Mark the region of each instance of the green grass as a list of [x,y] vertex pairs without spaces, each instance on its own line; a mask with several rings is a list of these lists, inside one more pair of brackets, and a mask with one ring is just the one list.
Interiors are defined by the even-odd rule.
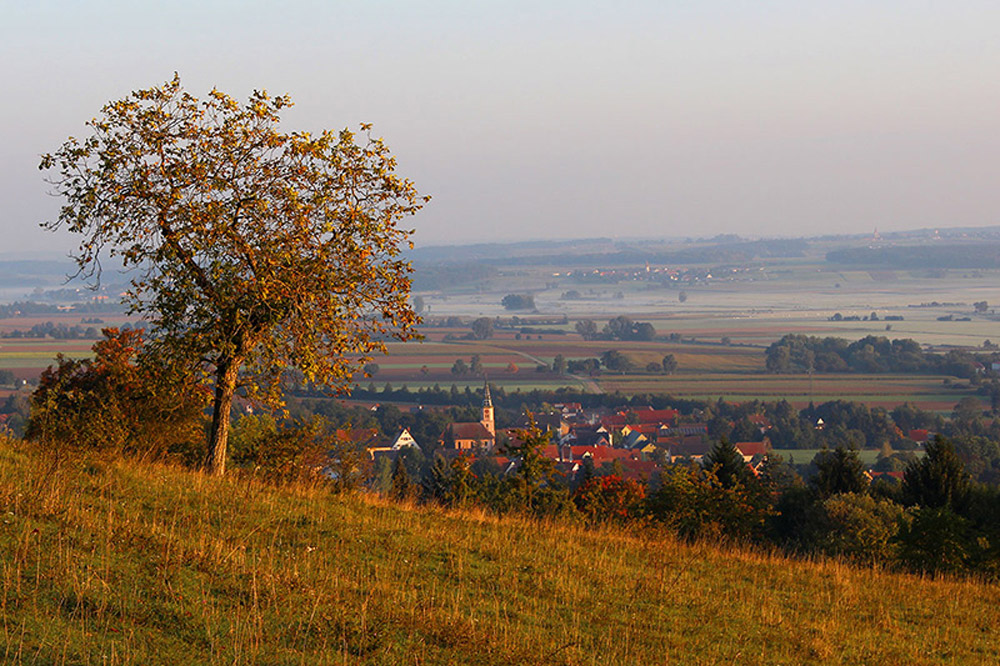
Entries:
[[[781,456],[785,462],[793,461],[796,465],[810,463],[823,449],[774,449],[773,452]],[[858,457],[865,465],[870,467],[877,462],[880,451],[872,449],[862,449],[857,451]],[[917,457],[921,457],[926,453],[922,450],[918,450],[913,452]]]
[[24,445],[0,445],[0,591],[6,663],[527,664],[803,664],[896,664],[987,663],[995,658],[1000,589],[967,581],[929,581],[823,561],[796,561],[750,550],[681,544],[668,536],[540,523],[529,520],[388,504],[368,497],[333,495],[323,488],[296,486],[274,489],[248,478],[214,479],[175,468],[118,461],[66,461],[58,466]]
[[961,398],[971,395],[983,400],[966,382],[961,382],[962,388],[945,388],[942,376],[877,374],[873,375],[850,374],[828,375],[814,375],[811,379],[806,375],[735,374],[716,373],[679,372],[673,375],[602,375],[596,379],[603,389],[609,392],[618,390],[624,393],[665,393],[678,397],[698,399],[714,399],[720,397],[736,402],[757,399],[769,401],[786,399],[795,404],[817,403],[835,400],[847,400],[888,407],[908,402],[925,409],[949,412]]

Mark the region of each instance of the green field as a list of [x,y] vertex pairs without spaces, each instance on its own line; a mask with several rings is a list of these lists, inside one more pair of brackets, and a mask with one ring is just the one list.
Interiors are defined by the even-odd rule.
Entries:
[[[773,449],[772,451],[780,456],[786,462],[793,463],[797,465],[808,463],[814,459],[823,449]],[[858,458],[864,463],[866,467],[871,467],[877,462],[880,451],[873,449],[862,449],[857,451]],[[914,455],[919,457],[925,455],[923,450],[914,451]]]
[[665,393],[678,397],[705,399],[722,398],[731,402],[759,399],[765,401],[786,399],[798,406],[835,400],[852,400],[864,402],[872,406],[892,407],[907,402],[935,411],[950,411],[961,398],[970,395],[981,398],[985,409],[989,405],[966,383],[954,383],[951,387],[945,386],[941,376],[900,375],[748,375],[678,373],[670,376],[618,376],[608,375],[598,378],[601,387],[608,391],[621,391],[625,393]]
[[334,495],[322,488],[298,486],[275,489],[248,478],[216,479],[174,468],[109,460],[76,461],[55,467],[50,456],[0,444],[0,501],[5,509],[0,531],[1,580],[6,663],[213,664],[733,664],[979,664],[995,662],[1000,593],[996,586],[888,573],[824,560],[799,561],[745,549],[683,544],[666,534],[629,532],[387,504],[372,498]]

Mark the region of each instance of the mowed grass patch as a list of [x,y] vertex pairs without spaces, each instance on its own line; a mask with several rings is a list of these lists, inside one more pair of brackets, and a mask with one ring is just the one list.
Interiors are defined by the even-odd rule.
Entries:
[[318,486],[272,488],[246,478],[214,479],[173,468],[94,459],[54,468],[43,454],[8,446],[0,448],[0,501],[6,518],[0,527],[0,570],[6,632],[6,662],[64,663],[549,664],[741,663],[746,664],[894,664],[987,663],[996,657],[994,628],[1000,620],[998,587],[962,581],[929,581],[826,561],[802,562],[748,550],[679,543],[668,535],[601,529],[388,504],[366,497],[333,495]]
[[810,379],[807,375],[759,375],[690,373],[680,372],[670,376],[654,375],[603,375],[596,378],[601,387],[607,392],[620,391],[627,393],[664,393],[679,397],[704,399],[721,397],[733,401],[787,399],[794,402],[805,401],[822,402],[839,399],[863,402],[895,405],[910,402],[918,405],[933,404],[939,409],[941,403],[954,405],[963,397],[971,395],[981,399],[972,389],[950,389],[943,387],[941,376],[901,375],[815,375]]
[[[803,464],[811,462],[823,449],[773,449],[772,452],[780,455],[785,462],[794,462],[794,464]],[[878,449],[859,449],[857,452],[858,458],[867,466],[872,466],[877,462],[880,452]],[[922,450],[916,450],[911,452],[918,457],[922,457],[926,453]]]

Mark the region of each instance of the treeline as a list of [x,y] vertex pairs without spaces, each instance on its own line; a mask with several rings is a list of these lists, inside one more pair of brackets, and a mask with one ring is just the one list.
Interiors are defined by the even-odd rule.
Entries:
[[494,266],[479,262],[468,262],[466,263],[432,264],[422,263],[416,264],[413,273],[413,291],[434,291],[459,286],[466,286],[498,276],[498,270]]
[[993,268],[1000,267],[1000,243],[987,241],[967,244],[938,244],[922,246],[897,246],[874,248],[848,248],[827,252],[826,261],[833,263],[863,265],[881,268],[918,269],[939,268]]
[[100,337],[98,329],[92,325],[86,327],[79,325],[68,326],[63,323],[56,324],[52,321],[37,324],[26,330],[16,329],[0,333],[0,338],[9,338],[13,339],[32,338],[75,339],[96,339]]
[[583,319],[576,322],[575,330],[586,341],[604,340],[641,341],[653,341],[656,337],[657,333],[653,325],[648,322],[637,322],[626,316],[618,316],[611,319],[600,329],[595,321],[590,319]]
[[615,266],[640,265],[646,262],[669,265],[684,264],[741,263],[757,259],[785,257],[801,257],[809,247],[808,241],[801,239],[769,239],[759,240],[725,239],[721,242],[708,242],[704,244],[677,250],[667,250],[651,249],[647,246],[638,247],[625,242],[614,243],[613,250],[590,253],[559,253],[533,254],[529,256],[484,256],[481,261],[506,266],[521,265]]
[[[59,305],[39,303],[32,301],[18,301],[8,304],[0,304],[0,318],[8,318],[60,314],[66,313]],[[120,303],[105,301],[88,301],[73,303],[73,313],[120,313],[125,311]]]
[[923,351],[918,343],[911,339],[893,339],[870,335],[854,342],[834,337],[823,338],[789,333],[769,346],[765,352],[767,371],[775,373],[802,373],[812,371],[823,373],[913,373],[950,375],[965,378],[971,378],[993,359],[992,355],[981,356],[960,350],[952,350],[942,354]]

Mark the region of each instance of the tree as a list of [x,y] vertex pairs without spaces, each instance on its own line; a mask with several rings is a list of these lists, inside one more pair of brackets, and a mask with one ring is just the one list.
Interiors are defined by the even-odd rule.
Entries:
[[550,444],[550,432],[541,430],[535,423],[533,415],[528,411],[529,427],[513,431],[511,440],[502,452],[512,458],[518,458],[519,462],[516,473],[523,499],[523,506],[529,509],[533,508],[533,500],[538,487],[544,483],[551,482],[553,478],[555,463],[544,455],[544,448]]
[[818,472],[809,480],[814,489],[824,498],[843,493],[862,493],[868,488],[868,483],[865,473],[864,465],[859,458],[857,450],[853,448],[838,447],[832,451],[824,450],[817,454],[814,460]]
[[664,374],[671,374],[676,371],[677,367],[677,362],[673,354],[666,354],[663,358],[661,363]]
[[553,361],[552,366],[552,371],[558,375],[562,375],[566,373],[567,367],[567,363],[565,357],[561,354],[557,354]]
[[907,503],[929,508],[954,508],[962,503],[969,491],[970,479],[961,460],[958,456],[953,442],[939,435],[926,445],[926,455],[910,463],[905,470],[902,488],[903,496]]
[[601,355],[600,360],[603,365],[609,370],[621,372],[626,372],[632,369],[633,365],[630,359],[624,354],[616,350],[608,350]]
[[576,322],[575,327],[576,332],[585,340],[595,340],[599,335],[596,322],[590,319],[584,319]]
[[656,335],[656,331],[652,324],[645,322],[635,322],[633,329],[631,339],[639,341],[651,341],[655,339]]
[[423,312],[425,308],[425,301],[423,297],[419,295],[415,295],[412,300],[413,306],[414,311],[419,314]]
[[683,290],[679,292],[678,297],[679,302],[684,303],[688,300],[688,296],[687,292]]
[[391,477],[390,497],[395,500],[400,501],[404,501],[413,498],[418,488],[412,479],[405,463],[405,456],[401,454],[396,457],[393,467]]
[[598,477],[593,476],[583,481],[573,494],[572,498],[578,509],[592,522],[604,520],[623,522],[635,517],[640,512],[645,496],[645,487],[636,481],[612,474]]
[[477,354],[472,356],[470,361],[469,370],[472,374],[477,375],[482,375],[484,372],[484,367],[482,364],[480,356]]
[[610,337],[614,339],[627,340],[631,340],[634,327],[634,322],[626,316],[620,315],[608,321],[606,329]]
[[487,339],[492,337],[494,331],[493,320],[487,317],[481,317],[473,321],[471,325],[473,336],[477,339]]
[[742,454],[726,437],[722,437],[704,457],[704,465],[707,469],[714,470],[716,478],[724,488],[731,488],[738,483],[745,483],[749,477],[749,472]]
[[856,561],[870,564],[890,562],[894,554],[894,540],[903,517],[903,510],[901,506],[887,499],[877,499],[865,494],[846,493],[834,495],[821,503],[817,508],[814,546],[829,555],[845,557]]
[[469,370],[467,365],[463,359],[456,359],[451,369],[452,374],[461,376],[466,374]]
[[501,303],[506,310],[531,310],[535,309],[534,297],[529,294],[508,294],[502,298]]
[[982,403],[976,398],[971,396],[967,396],[960,399],[953,409],[952,416],[953,420],[958,421],[971,422],[983,415]]
[[40,166],[64,203],[56,220],[43,224],[50,229],[66,228],[83,236],[75,256],[81,277],[100,281],[102,255],[116,256],[134,274],[124,300],[151,325],[151,352],[201,369],[214,378],[214,402],[206,465],[213,474],[224,474],[232,403],[239,386],[252,398],[271,404],[280,404],[280,380],[287,367],[297,367],[311,384],[346,390],[353,374],[377,352],[386,352],[386,338],[413,339],[418,319],[408,301],[411,265],[400,256],[411,232],[399,226],[401,220],[419,210],[427,199],[418,195],[412,183],[395,175],[395,159],[381,140],[370,135],[370,125],[361,125],[361,141],[350,131],[310,133],[280,131],[280,111],[291,104],[289,97],[255,91],[244,105],[215,89],[202,101],[185,92],[177,75],[170,81],[106,105],[99,116],[87,123],[92,135],[82,140],[71,138],[54,153],[43,155]]

